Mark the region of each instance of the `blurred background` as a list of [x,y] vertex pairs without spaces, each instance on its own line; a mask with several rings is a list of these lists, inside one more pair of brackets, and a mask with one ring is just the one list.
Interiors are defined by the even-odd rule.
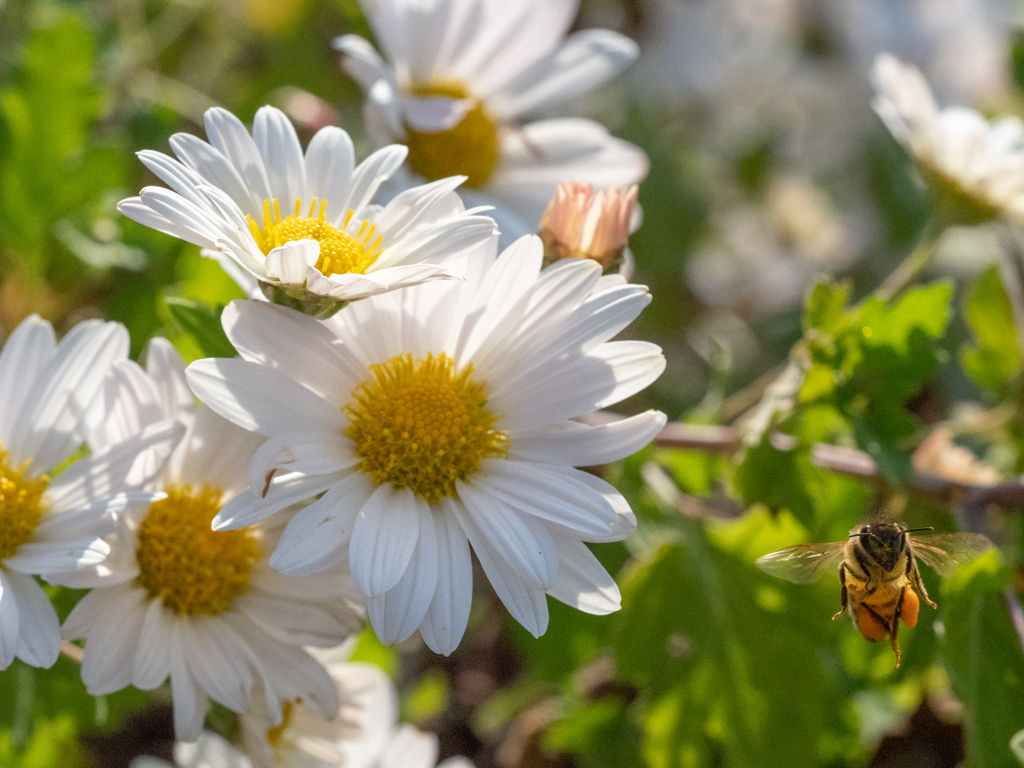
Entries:
[[[549,633],[537,641],[510,620],[489,589],[480,589],[465,642],[449,659],[432,655],[415,638],[396,650],[363,635],[355,656],[381,664],[400,686],[404,719],[439,734],[442,757],[458,754],[501,768],[596,766],[956,766],[971,743],[970,765],[1017,765],[1003,734],[1024,728],[1024,663],[1001,590],[1014,575],[989,561],[945,586],[925,574],[941,612],[923,608],[921,625],[903,635],[904,667],[895,672],[889,648],[869,645],[845,622],[830,622],[839,598],[834,578],[809,588],[774,581],[753,568],[754,557],[809,536],[842,540],[875,499],[872,486],[819,471],[812,480],[813,523],[736,501],[727,459],[689,451],[649,451],[604,473],[624,491],[643,521],[630,542],[594,548],[624,589],[624,611],[612,617],[589,617],[553,603]],[[646,150],[652,168],[639,193],[645,220],[631,240],[638,282],[650,285],[655,301],[627,333],[662,345],[669,367],[657,383],[619,409],[660,408],[673,420],[728,424],[750,406],[743,389],[779,364],[802,334],[800,308],[809,285],[821,274],[849,277],[855,298],[869,292],[912,249],[926,220],[927,200],[908,159],[871,110],[868,73],[875,54],[886,50],[922,68],[941,104],[972,105],[986,114],[1024,114],[1024,3],[1009,0],[582,0],[576,26],[614,28],[639,42],[641,57],[624,75],[571,107]],[[353,136],[359,159],[368,153],[357,86],[339,69],[331,38],[351,31],[372,38],[356,0],[8,0],[0,5],[0,337],[33,312],[49,318],[61,333],[86,317],[106,317],[128,325],[135,355],[154,334],[169,337],[189,360],[207,355],[201,330],[240,290],[194,247],[135,224],[116,213],[116,202],[155,181],[133,155],[143,148],[169,152],[168,137],[178,130],[203,135],[202,114],[209,106],[224,105],[248,124],[261,104],[275,104],[291,116],[304,143],[322,125],[339,124]],[[137,753],[170,754],[169,697],[130,691],[94,700],[83,692],[73,663],[63,658],[49,673],[16,664],[0,675],[0,764],[16,766],[124,766]],[[953,277],[958,294],[992,264],[1009,277],[1022,271],[1016,231],[994,225],[947,232],[931,274]],[[944,365],[911,407],[926,425],[984,398],[955,365]],[[957,525],[955,507],[912,497],[906,518]],[[1017,548],[1019,520],[1004,515],[992,523],[1002,545]],[[665,501],[679,491],[706,499],[690,518]],[[956,320],[945,343],[952,360],[967,331]],[[231,713],[213,710],[210,726],[232,735]],[[66,590],[52,594],[65,612],[77,597]]]

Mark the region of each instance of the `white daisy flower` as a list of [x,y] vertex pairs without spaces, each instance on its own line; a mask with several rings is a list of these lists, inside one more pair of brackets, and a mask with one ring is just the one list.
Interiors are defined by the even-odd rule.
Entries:
[[464,180],[455,176],[406,190],[383,207],[371,203],[379,187],[401,167],[408,151],[402,146],[385,146],[355,167],[352,142],[344,130],[330,126],[317,132],[304,154],[292,124],[281,111],[267,105],[257,112],[251,137],[239,119],[224,109],[214,108],[204,113],[208,143],[190,134],[175,134],[169,142],[180,162],[160,153],[146,150],[138,154],[144,164],[172,188],[146,187],[139,196],[121,201],[119,211],[145,225],[229,257],[258,282],[270,298],[284,303],[313,304],[312,313],[340,308],[342,303],[423,282],[454,277],[442,264],[446,259],[487,239],[495,230],[494,220],[465,209],[454,189]]
[[16,327],[0,354],[0,669],[6,669],[16,657],[36,667],[50,667],[58,658],[60,639],[58,616],[33,574],[57,583],[61,575],[101,563],[110,551],[102,538],[112,527],[111,513],[155,497],[127,481],[140,453],[152,447],[165,459],[181,430],[171,423],[160,424],[145,433],[73,462],[54,477],[49,476],[84,443],[84,420],[115,360],[126,357],[129,343],[127,330],[120,324],[88,321],[79,324],[57,344],[50,324],[33,315]]
[[514,617],[537,637],[545,631],[548,619],[546,594],[591,613],[608,613],[619,608],[618,587],[583,543],[622,540],[634,530],[635,519],[622,495],[596,476],[573,468],[619,460],[647,444],[666,422],[663,413],[649,412],[610,425],[590,427],[573,420],[640,391],[660,375],[665,363],[659,347],[642,341],[608,342],[650,302],[648,291],[615,275],[603,277],[596,261],[565,259],[540,272],[544,249],[538,237],[528,235],[497,257],[481,252],[464,259],[467,283],[429,285],[360,302],[324,324],[280,307],[254,302],[233,302],[223,314],[224,329],[242,358],[195,361],[186,372],[194,392],[223,416],[270,439],[255,454],[250,470],[250,491],[233,499],[213,521],[216,528],[226,530],[252,524],[291,502],[327,492],[290,521],[270,562],[285,575],[305,575],[348,561],[356,583],[369,600],[369,619],[385,643],[400,642],[418,629],[431,649],[449,655],[463,636],[471,604],[471,545],[496,591]]
[[397,142],[409,146],[409,166],[418,177],[433,180],[458,173],[469,178],[461,194],[471,205],[483,201],[498,204],[494,214],[505,237],[537,232],[539,220],[558,183],[573,178],[603,188],[611,184],[627,187],[644,179],[649,165],[643,150],[613,137],[595,121],[571,118],[527,121],[583,93],[619,73],[636,58],[639,49],[630,39],[609,30],[589,29],[565,36],[577,14],[578,0],[429,0],[372,0],[362,4],[387,62],[362,37],[347,35],[336,39],[333,46],[343,54],[343,66],[367,94],[365,109],[368,132],[378,146]]
[[249,464],[262,439],[229,423],[204,407],[195,413],[194,400],[185,383],[183,361],[163,338],[149,345],[147,371],[128,361],[117,364],[105,397],[115,404],[110,417],[90,437],[96,446],[146,428],[146,423],[171,415],[188,425],[187,434],[151,487],[166,493],[166,499],[122,512],[115,535],[107,537],[111,552],[104,564],[69,575],[61,583],[91,590],[70,613],[62,629],[65,639],[86,639],[81,675],[91,695],[114,692],[130,684],[144,690],[156,688],[170,676],[176,733],[180,739],[195,741],[203,728],[206,695],[237,713],[248,709],[254,685],[264,691],[269,720],[276,724],[282,720],[281,702],[300,698],[326,717],[333,717],[339,706],[337,691],[325,668],[301,646],[333,647],[360,628],[361,620],[350,597],[357,594],[343,572],[327,571],[301,580],[280,575],[266,564],[279,533],[273,528],[258,526],[226,533],[212,532],[209,523],[227,499],[247,487]]
[[953,107],[940,110],[926,81],[920,71],[888,54],[882,54],[876,59],[872,74],[876,93],[873,106],[890,131],[915,158],[940,210],[938,214],[953,224],[972,224],[990,220],[1005,214],[1024,215],[1024,124],[1016,117],[1006,116],[990,122],[972,108]]
[[[350,711],[344,720],[326,721],[300,704],[288,708],[283,726],[267,730],[264,716],[247,713],[240,717],[244,752],[215,734],[205,731],[195,744],[179,743],[174,746],[175,767],[180,768],[355,768],[433,768],[437,766],[438,740],[434,734],[422,732],[408,724],[399,724],[397,693],[389,678],[378,668],[368,664],[346,663],[331,666],[331,673],[338,685],[339,694]],[[149,757],[138,757],[132,763],[130,768],[166,768],[169,763]],[[472,768],[472,763],[462,756],[442,761],[439,768]]]

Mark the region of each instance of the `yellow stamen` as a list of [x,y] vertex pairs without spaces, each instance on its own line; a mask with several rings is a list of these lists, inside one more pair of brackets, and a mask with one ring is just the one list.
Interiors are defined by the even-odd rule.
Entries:
[[[418,131],[406,125],[406,143],[409,149],[408,161],[411,168],[430,182],[455,175],[467,175],[466,186],[476,188],[484,186],[493,173],[498,158],[498,134],[496,122],[484,111],[483,101],[478,101],[455,126],[445,131],[433,132]],[[417,96],[444,96],[456,99],[470,99],[471,95],[465,86],[456,82],[434,82],[413,88],[413,94]]]
[[508,435],[492,426],[499,418],[488,409],[484,385],[472,379],[472,366],[457,374],[453,361],[444,354],[414,360],[411,355],[400,355],[370,367],[374,378],[359,384],[343,411],[350,421],[345,433],[355,444],[357,455],[363,458],[360,469],[371,476],[375,483],[410,489],[429,503],[437,503],[443,496],[456,496],[455,480],[465,480],[477,471],[483,458],[506,457],[508,453]]
[[220,508],[222,489],[206,485],[197,493],[189,485],[167,488],[167,498],[152,504],[139,528],[136,555],[140,571],[138,582],[154,597],[162,598],[165,607],[180,615],[217,615],[229,610],[234,600],[248,589],[252,569],[263,556],[263,547],[254,529],[217,532],[211,530],[211,521]]
[[383,251],[367,247],[368,239],[363,237],[368,226],[371,233],[376,229],[364,219],[358,234],[354,237],[346,232],[355,212],[350,209],[340,230],[325,220],[327,201],[313,197],[306,216],[302,216],[302,199],[295,200],[295,215],[281,218],[279,204],[276,198],[272,201],[274,216],[271,215],[271,200],[265,200],[263,226],[258,225],[251,217],[247,217],[250,232],[264,256],[275,248],[297,240],[308,239],[317,241],[320,245],[320,256],[315,266],[324,275],[349,273],[362,274],[373,264]]
[[10,466],[8,459],[9,454],[0,447],[0,560],[14,556],[21,545],[31,540],[32,536],[44,513],[43,495],[49,483],[49,477],[45,474],[31,480],[24,476],[30,462],[26,460],[17,468]]
[[284,701],[282,707],[282,720],[280,724],[267,730],[267,742],[273,747],[279,746],[285,731],[289,726],[293,716],[294,706],[291,701]]

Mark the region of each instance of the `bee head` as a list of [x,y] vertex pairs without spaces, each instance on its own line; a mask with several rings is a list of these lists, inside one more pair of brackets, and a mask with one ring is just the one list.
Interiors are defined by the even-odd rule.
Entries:
[[850,534],[851,538],[858,537],[861,545],[870,557],[888,572],[893,571],[907,547],[906,527],[899,523],[889,522],[879,523],[865,524],[857,527]]

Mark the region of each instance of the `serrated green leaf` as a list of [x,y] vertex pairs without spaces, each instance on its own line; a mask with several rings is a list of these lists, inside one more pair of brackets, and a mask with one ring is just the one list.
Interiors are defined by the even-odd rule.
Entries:
[[236,353],[222,327],[220,318],[223,307],[211,308],[199,302],[168,296],[165,300],[168,310],[181,329],[195,340],[202,352],[209,357],[234,357]]
[[1008,396],[1012,382],[1021,370],[1021,353],[1011,302],[1002,284],[998,268],[993,266],[984,272],[977,280],[964,301],[964,316],[974,336],[974,342],[962,345],[960,356],[964,370],[974,381],[1000,399]]
[[815,329],[831,334],[837,331],[843,316],[851,285],[847,280],[835,284],[823,281],[816,283],[807,296],[804,307],[803,326],[805,332]]

